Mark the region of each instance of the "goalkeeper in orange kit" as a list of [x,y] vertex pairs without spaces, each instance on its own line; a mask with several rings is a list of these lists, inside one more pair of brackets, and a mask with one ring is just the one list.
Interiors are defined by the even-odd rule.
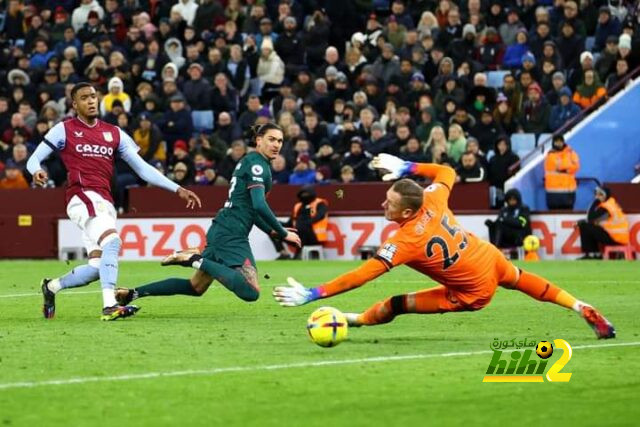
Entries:
[[391,322],[397,315],[409,313],[438,313],[479,310],[490,302],[498,286],[520,291],[540,301],[551,302],[575,311],[582,316],[593,329],[598,338],[615,338],[615,328],[597,310],[541,277],[518,268],[506,259],[498,249],[489,243],[462,229],[448,206],[448,199],[455,180],[455,171],[449,167],[433,164],[418,164],[404,161],[392,155],[381,154],[372,161],[376,168],[389,171],[382,180],[394,180],[406,175],[416,175],[432,179],[432,184],[425,189],[411,179],[400,179],[391,186],[382,205],[387,220],[396,222],[401,226],[396,234],[384,242],[374,257],[356,269],[315,288],[306,288],[292,278],[288,278],[289,285],[274,288],[274,297],[282,306],[297,306],[354,289],[374,279],[395,267],[404,264],[428,276],[440,284],[435,287],[407,294],[394,296],[375,304],[362,313],[345,313],[350,326],[375,325]]

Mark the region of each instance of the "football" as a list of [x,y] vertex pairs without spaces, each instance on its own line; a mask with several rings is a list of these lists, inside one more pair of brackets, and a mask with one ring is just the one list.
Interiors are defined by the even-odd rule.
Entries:
[[347,336],[347,329],[348,331],[347,321],[343,313],[336,309],[331,307],[321,307],[314,311],[307,320],[307,330],[310,338],[313,342],[322,347],[334,347],[343,341]]
[[536,349],[536,353],[540,358],[544,359],[548,359],[553,353],[553,347],[551,343],[547,341],[542,341],[537,344]]
[[526,252],[531,252],[536,251],[539,249],[540,245],[540,241],[538,237],[534,235],[529,235],[524,238],[523,243],[523,247]]

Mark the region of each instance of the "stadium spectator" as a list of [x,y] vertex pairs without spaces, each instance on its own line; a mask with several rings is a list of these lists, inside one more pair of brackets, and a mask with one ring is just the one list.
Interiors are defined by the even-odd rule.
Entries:
[[217,168],[218,174],[229,181],[230,181],[234,170],[237,164],[240,160],[247,152],[247,148],[245,143],[241,140],[232,141],[229,153],[219,164]]
[[104,10],[97,0],[81,0],[80,5],[74,9],[72,15],[71,19],[71,23],[73,27],[76,32],[80,30],[87,22],[89,18],[89,14],[93,11],[97,13],[98,19],[102,19],[104,15]]
[[621,58],[616,61],[615,73],[610,74],[606,81],[606,90],[610,91],[621,81],[628,75],[629,69],[628,63],[626,59]]
[[465,151],[461,156],[460,163],[456,169],[456,176],[455,181],[459,183],[467,183],[480,182],[486,179],[486,174],[484,169],[473,152],[469,151]]
[[593,105],[601,98],[606,97],[606,90],[594,70],[586,70],[584,73],[583,83],[579,85],[573,97],[573,101],[583,109],[586,109]]
[[447,155],[449,159],[455,163],[458,163],[462,155],[466,150],[466,138],[463,131],[462,127],[458,124],[452,124],[449,128],[447,144]]
[[4,178],[0,179],[0,189],[25,189],[29,188],[29,184],[25,178],[21,169],[13,160],[8,160],[4,166]]
[[291,174],[289,178],[289,184],[297,185],[301,185],[312,184],[316,182],[316,177],[315,164],[311,160],[309,154],[303,153],[298,156],[296,163]]
[[131,107],[132,105],[130,96],[124,92],[124,85],[122,80],[117,77],[112,77],[108,83],[108,93],[103,98],[100,104],[100,111],[102,116],[105,116],[106,114],[111,112],[113,102],[116,100],[120,101],[120,102],[123,107],[125,112],[131,111]]
[[159,125],[165,136],[168,146],[167,148],[169,152],[173,152],[173,145],[176,140],[187,140],[191,137],[193,130],[193,124],[190,112],[186,110],[184,97],[180,94],[175,94],[170,99],[170,109],[164,113],[164,115]]
[[257,76],[263,83],[263,95],[267,93],[272,89],[281,84],[284,78],[285,68],[285,64],[274,49],[272,39],[268,37],[262,41],[261,53],[259,58],[256,72]]
[[512,152],[511,142],[508,136],[502,134],[497,140],[495,144],[494,154],[489,161],[488,174],[490,185],[496,188],[498,196],[497,200],[502,201],[502,193],[504,189],[504,184],[508,178],[517,172],[517,168],[513,170],[511,168],[520,160],[518,156]]
[[551,150],[547,153],[544,164],[545,174],[545,184],[547,207],[550,209],[573,209],[577,186],[575,176],[580,167],[579,158],[576,152],[566,144],[562,135],[554,136]]
[[288,184],[291,173],[287,168],[286,160],[285,157],[280,154],[271,162],[272,172],[272,177],[273,183]]
[[593,52],[599,52],[605,48],[605,43],[608,43],[608,38],[611,36],[617,37],[621,33],[622,25],[616,16],[612,16],[611,11],[608,5],[600,6],[598,17],[598,23],[595,32],[595,42],[593,48]]
[[155,160],[157,161],[166,162],[167,158],[166,153],[166,144],[159,128],[152,120],[151,116],[147,113],[141,113],[138,118],[139,124],[138,128],[133,133],[133,139],[140,148],[139,155],[145,160],[150,163]]
[[522,198],[520,192],[516,189],[510,189],[505,195],[504,204],[501,208],[496,221],[486,220],[484,224],[488,227],[491,244],[492,243],[499,248],[521,247],[525,237],[531,234],[530,210],[528,206],[522,203]]
[[449,158],[447,154],[447,144],[448,144],[444,130],[442,126],[436,126],[432,128],[430,136],[425,147],[425,154],[429,162],[441,164],[442,163],[449,162]]
[[344,156],[342,166],[350,166],[353,170],[355,180],[360,182],[364,181],[368,181],[372,179],[372,172],[369,166],[373,156],[364,150],[364,145],[361,137],[357,136],[353,136],[350,141],[349,151]]
[[565,86],[559,92],[559,103],[551,108],[549,123],[549,128],[553,133],[580,113],[580,107],[572,101],[572,95],[570,89]]
[[541,87],[536,82],[530,84],[527,90],[527,100],[524,101],[520,120],[524,132],[540,134],[541,133],[546,133],[549,127],[550,107],[544,98]]
[[602,259],[601,248],[602,245],[625,245],[629,243],[629,224],[625,215],[620,206],[612,195],[610,189],[603,187],[597,187],[595,191],[595,197],[588,210],[586,220],[582,220],[578,221],[577,226],[580,232],[581,244],[581,251],[585,255],[578,259]]

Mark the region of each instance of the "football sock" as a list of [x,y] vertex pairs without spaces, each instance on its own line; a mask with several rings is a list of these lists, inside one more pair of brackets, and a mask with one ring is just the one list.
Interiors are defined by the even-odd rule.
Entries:
[[177,295],[200,296],[193,288],[189,279],[171,278],[144,285],[136,288],[132,291],[136,293],[138,298],[148,296],[160,296]]
[[48,287],[52,292],[56,293],[63,289],[85,286],[99,278],[99,269],[87,264],[76,267],[62,277],[55,279],[53,279],[49,282]]
[[551,302],[573,310],[580,311],[576,308],[581,304],[575,297],[541,277],[525,271],[521,271],[520,277],[516,285],[516,289],[540,301]]
[[115,286],[117,282],[118,274],[118,258],[121,245],[121,240],[118,238],[112,238],[102,246],[102,252],[99,273],[103,296],[103,307],[111,307],[117,305],[117,302],[115,298]]
[[197,268],[206,273],[218,281],[229,290],[245,301],[256,301],[259,296],[259,289],[255,288],[240,272],[235,269],[230,268],[226,266],[207,259],[202,258],[196,262],[200,265]]
[[387,299],[381,302],[375,304],[357,317],[357,322],[363,325],[374,325],[388,323],[392,321],[397,315],[406,313],[405,301],[407,297],[404,295],[399,295]]

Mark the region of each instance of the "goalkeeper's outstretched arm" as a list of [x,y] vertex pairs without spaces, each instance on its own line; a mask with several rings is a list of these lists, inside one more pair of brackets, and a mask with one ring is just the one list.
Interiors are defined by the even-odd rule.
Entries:
[[375,168],[389,171],[382,178],[386,181],[393,180],[410,175],[417,175],[431,179],[435,183],[440,183],[451,189],[455,181],[456,172],[451,167],[430,163],[416,163],[405,161],[395,156],[383,153],[375,157],[372,164]]
[[274,298],[283,306],[299,306],[318,299],[327,298],[357,288],[378,277],[387,271],[387,267],[378,259],[372,258],[364,263],[356,269],[342,275],[324,284],[317,287],[308,289],[290,277],[288,280],[289,286],[275,287],[273,294]]

